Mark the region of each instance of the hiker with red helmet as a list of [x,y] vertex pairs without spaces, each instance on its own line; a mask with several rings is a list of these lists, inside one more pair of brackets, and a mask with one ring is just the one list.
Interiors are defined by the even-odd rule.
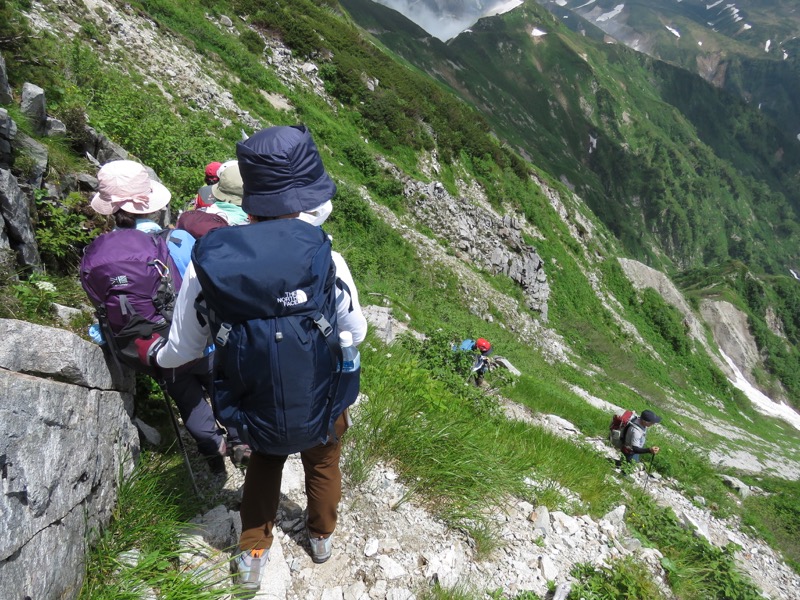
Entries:
[[195,201],[195,208],[202,208],[210,206],[214,203],[211,190],[211,186],[219,182],[219,176],[218,172],[223,163],[217,162],[212,162],[205,166],[204,177],[205,185],[199,188]]
[[477,386],[483,386],[484,376],[489,367],[489,361],[488,357],[492,352],[492,345],[486,338],[478,338],[477,340],[467,339],[462,341],[460,345],[460,350],[479,353],[475,357],[475,361],[471,370],[475,375],[475,382]]

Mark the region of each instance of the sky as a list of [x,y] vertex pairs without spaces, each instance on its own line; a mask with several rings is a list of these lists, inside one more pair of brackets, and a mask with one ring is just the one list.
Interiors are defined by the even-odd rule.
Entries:
[[472,2],[465,2],[449,3],[444,0],[373,0],[402,14],[433,36],[444,42],[455,37],[483,17],[505,13],[522,4],[522,0],[476,0]]

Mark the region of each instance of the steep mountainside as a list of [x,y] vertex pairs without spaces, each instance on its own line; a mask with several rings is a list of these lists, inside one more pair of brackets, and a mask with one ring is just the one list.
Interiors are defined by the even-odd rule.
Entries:
[[[732,122],[754,129],[734,132],[724,161],[661,92],[685,72],[617,45],[605,46],[576,36],[535,3],[476,24],[472,31],[445,45],[380,4],[322,0],[242,0],[231,2],[148,0],[43,0],[0,5],[0,45],[11,85],[0,83],[0,197],[3,201],[4,240],[22,261],[19,214],[28,216],[42,260],[24,264],[31,280],[4,275],[2,311],[39,310],[49,286],[74,284],[75,256],[105,226],[88,209],[98,163],[130,154],[154,169],[173,193],[172,209],[182,210],[195,195],[206,162],[230,158],[241,135],[271,124],[307,123],[338,190],[326,229],[348,262],[375,331],[362,348],[363,393],[348,441],[348,483],[335,560],[312,566],[304,548],[299,464],[292,458],[271,574],[280,575],[261,597],[408,600],[421,589],[442,598],[523,598],[550,593],[550,581],[576,581],[573,569],[585,562],[584,573],[609,578],[606,560],[628,559],[666,597],[721,597],[790,599],[800,587],[796,511],[791,495],[800,476],[797,413],[787,405],[778,417],[749,399],[755,384],[776,399],[799,399],[800,287],[786,272],[799,231],[792,203],[772,186],[786,186],[784,164],[768,160],[780,133],[742,104],[729,111],[726,96],[697,78],[682,81],[707,111],[708,134],[720,142]],[[648,440],[662,448],[652,473],[623,478],[605,441],[611,411],[652,408],[665,418]],[[466,337],[491,338],[497,354],[520,373],[497,368],[487,376],[491,388],[465,384],[473,378],[455,369],[452,343]],[[682,275],[682,292],[653,267],[698,266]],[[739,487],[758,496],[748,503],[724,484],[720,474],[742,477]],[[28,82],[43,86],[39,113],[22,106],[33,91]],[[391,327],[415,332],[393,346],[384,345]],[[61,126],[55,138],[37,131],[56,120]],[[750,156],[750,177],[731,165]],[[462,580],[479,589],[473,597],[457,589]],[[235,509],[235,488],[218,496]],[[623,534],[621,503],[633,533]],[[739,389],[733,381],[740,370],[747,378]]]
[[639,53],[577,35],[537,5],[529,2],[503,15],[482,20],[446,45],[405,25],[402,16],[368,0],[344,0],[351,16],[397,53],[458,92],[484,114],[502,138],[579,193],[633,255],[653,265],[677,270],[714,263],[732,256],[783,273],[794,264],[797,215],[800,201],[794,179],[800,166],[800,144],[782,128],[740,100],[667,63],[650,59]]
[[616,40],[636,50],[695,72],[714,85],[743,97],[747,102],[786,126],[787,131],[795,136],[800,135],[800,115],[795,107],[800,88],[800,6],[790,0],[744,0],[736,2],[697,0],[670,1],[648,0],[585,2],[581,0],[538,0],[573,29],[593,36],[595,27],[611,39]]

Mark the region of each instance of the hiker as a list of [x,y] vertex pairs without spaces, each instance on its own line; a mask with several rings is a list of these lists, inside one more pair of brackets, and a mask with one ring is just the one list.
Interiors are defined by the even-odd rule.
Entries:
[[661,421],[661,417],[657,416],[652,410],[644,410],[640,416],[632,418],[625,431],[622,452],[627,462],[639,462],[641,454],[658,454],[660,448],[655,446],[649,448],[645,447],[646,441],[647,429]]
[[220,170],[219,181],[211,186],[211,204],[201,210],[219,215],[225,219],[229,225],[243,225],[249,223],[249,217],[242,209],[243,184],[238,164],[234,161],[230,166]]
[[475,361],[471,370],[475,375],[475,385],[482,386],[484,382],[484,376],[489,367],[489,361],[488,357],[493,351],[492,347],[489,341],[484,338],[479,338],[476,340],[468,339],[461,342],[460,349],[465,351],[476,352]]
[[[303,321],[291,321],[291,327],[278,327],[280,317],[251,318],[250,313],[270,303],[277,313],[294,308],[308,310],[307,290],[291,282],[289,289],[260,289],[259,281],[296,278],[296,273],[287,273],[284,264],[300,262],[303,270],[314,272],[316,264],[326,264],[326,275],[313,277],[316,286],[326,285],[329,315],[340,331],[349,331],[356,346],[364,340],[367,328],[351,273],[341,255],[330,250],[330,240],[320,227],[330,214],[336,186],[330,178],[306,126],[276,126],[261,130],[236,146],[243,183],[243,207],[252,223],[243,227],[222,228],[206,235],[196,248],[177,302],[171,335],[165,343],[157,338],[142,346],[140,357],[146,364],[154,359],[161,366],[174,366],[197,357],[211,331],[207,319],[199,319],[196,301],[202,292],[204,302],[213,303],[218,294],[229,300],[216,306],[232,313],[231,323],[223,322],[217,329],[218,352],[226,352],[216,398],[221,414],[246,422],[253,451],[245,480],[241,505],[242,532],[232,565],[241,587],[254,592],[259,589],[262,574],[268,560],[280,496],[282,470],[289,451],[272,451],[259,445],[279,428],[264,416],[264,405],[272,406],[296,388],[317,387],[316,378],[321,370],[331,376],[329,336],[319,343],[325,352],[317,358],[317,371],[286,377],[282,371],[298,360],[277,360],[281,353],[293,348]],[[347,389],[341,411],[330,410],[326,424],[328,435],[300,449],[308,501],[306,527],[312,560],[319,564],[329,559],[341,493],[340,438],[350,424],[346,408],[356,398],[358,378],[352,396]],[[306,253],[307,240],[321,240],[322,251]],[[306,413],[299,419],[306,430],[320,415]],[[316,307],[314,324],[324,331],[325,317]],[[282,375],[277,385],[269,370],[261,367],[265,361]],[[275,407],[284,426],[292,415]],[[209,272],[215,261],[220,272],[215,280]],[[245,320],[246,330],[236,324],[235,316]],[[302,338],[315,339],[313,326]],[[328,394],[329,384],[321,390]]]
[[199,188],[195,201],[195,208],[202,208],[207,207],[215,202],[211,196],[211,186],[219,181],[218,172],[223,163],[217,162],[212,162],[205,166],[204,177],[205,185]]
[[[235,427],[229,427],[227,442],[222,429],[217,426],[212,408],[206,400],[206,392],[211,392],[211,369],[212,353],[205,347],[204,352],[194,360],[175,369],[163,369],[159,373],[169,394],[177,405],[185,426],[197,443],[198,451],[205,457],[211,471],[216,474],[225,474],[224,457],[230,453],[232,462],[237,466],[245,464],[250,454],[249,446],[242,443]],[[162,230],[155,221],[170,201],[171,194],[162,184],[151,179],[144,166],[129,159],[109,162],[98,171],[98,192],[91,201],[91,206],[99,215],[112,215],[117,230],[135,229],[146,234],[156,234]],[[181,278],[190,262],[191,250],[196,240],[187,231],[171,230],[166,244],[179,274]]]

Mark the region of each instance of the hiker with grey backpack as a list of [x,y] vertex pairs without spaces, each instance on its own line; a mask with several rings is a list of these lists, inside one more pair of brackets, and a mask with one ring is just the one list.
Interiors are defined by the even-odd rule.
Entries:
[[364,339],[367,329],[352,276],[342,256],[332,251],[330,238],[321,227],[331,212],[336,188],[305,125],[268,127],[236,145],[243,188],[242,209],[249,215],[250,225],[226,227],[209,232],[197,243],[175,309],[173,329],[167,341],[156,334],[140,344],[140,359],[146,364],[174,367],[199,356],[208,338],[214,339],[218,355],[214,401],[223,424],[236,425],[253,449],[245,480],[241,506],[242,532],[232,564],[240,587],[253,594],[258,590],[268,561],[279,502],[283,467],[288,455],[299,451],[305,473],[307,504],[306,529],[311,559],[318,564],[329,559],[341,493],[341,437],[349,425],[348,407],[357,399],[361,365],[355,349]]
[[613,446],[621,450],[626,462],[639,462],[642,454],[656,455],[660,450],[658,446],[646,447],[647,430],[654,425],[660,423],[662,418],[649,409],[643,411],[641,415],[637,416],[630,411],[624,411],[621,415],[617,415],[612,419],[610,437]]

